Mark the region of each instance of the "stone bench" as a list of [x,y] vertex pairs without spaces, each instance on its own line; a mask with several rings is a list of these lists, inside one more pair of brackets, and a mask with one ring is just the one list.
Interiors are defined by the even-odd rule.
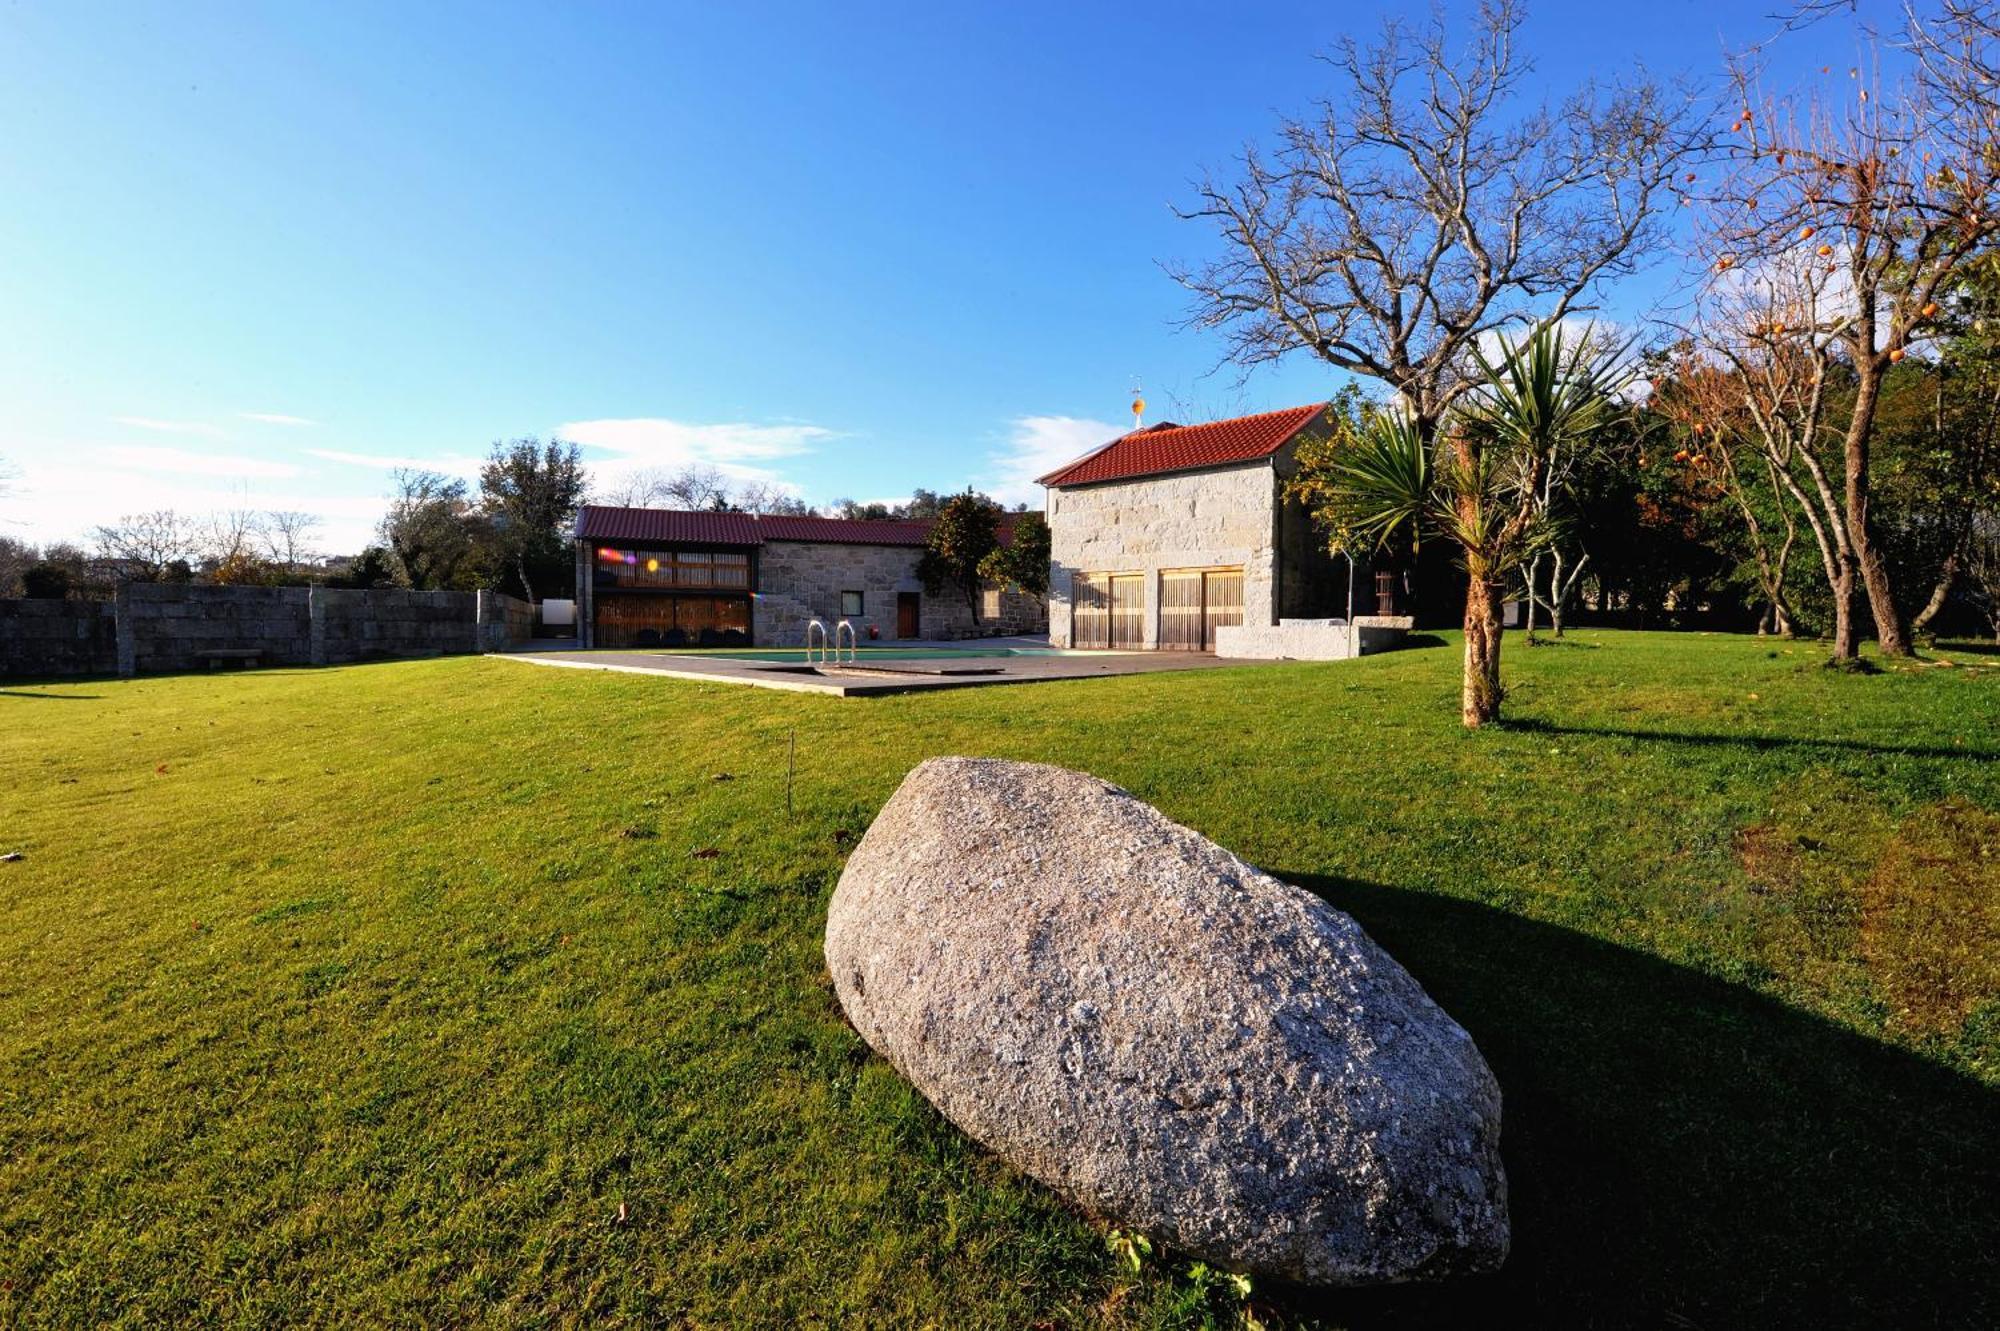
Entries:
[[196,658],[206,662],[209,669],[214,670],[227,663],[236,662],[248,667],[260,663],[264,652],[262,648],[232,648],[230,649],[209,649],[195,653]]

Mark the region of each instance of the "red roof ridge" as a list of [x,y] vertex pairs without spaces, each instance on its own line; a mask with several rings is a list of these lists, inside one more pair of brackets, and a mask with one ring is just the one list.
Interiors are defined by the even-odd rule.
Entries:
[[1181,425],[1165,422],[1126,433],[1037,479],[1038,484],[1054,487],[1133,478],[1228,465],[1267,458],[1292,439],[1327,408],[1325,401],[1193,425]]
[[[930,519],[856,519],[835,517],[744,513],[735,511],[681,510],[586,504],[579,507],[575,530],[579,541],[654,541],[707,545],[760,546],[769,541],[918,547],[924,545],[934,521]],[[1012,529],[1023,513],[999,513],[996,532],[1004,543],[1010,542]]]

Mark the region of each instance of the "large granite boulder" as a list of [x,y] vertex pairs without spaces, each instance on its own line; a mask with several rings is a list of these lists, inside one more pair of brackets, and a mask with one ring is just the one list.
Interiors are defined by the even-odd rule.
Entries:
[[1498,1266],[1509,1245],[1497,1085],[1472,1041],[1350,917],[1268,875],[1104,781],[1051,765],[939,757],[912,771],[853,853],[830,904],[824,952],[840,1002],[862,1036],[963,1131],[1091,1212],[1199,1257],[1247,1271],[1313,1283],[1352,1284],[1432,1278]]

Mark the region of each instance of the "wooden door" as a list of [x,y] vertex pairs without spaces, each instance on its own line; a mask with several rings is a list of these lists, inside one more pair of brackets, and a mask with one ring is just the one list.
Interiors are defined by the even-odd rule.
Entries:
[[913,592],[898,592],[897,597],[897,637],[901,639],[914,639],[920,637],[920,594]]
[[1204,577],[1199,571],[1169,571],[1161,574],[1160,632],[1158,645],[1163,650],[1197,651],[1205,647],[1203,603]]
[[1110,646],[1115,649],[1136,649],[1143,646],[1145,595],[1145,578],[1141,575],[1113,575],[1109,580],[1110,602]]
[[1109,580],[1107,575],[1078,572],[1072,575],[1072,625],[1071,646],[1081,649],[1100,649],[1110,646],[1110,617]]
[[1243,572],[1239,569],[1204,572],[1201,576],[1203,587],[1203,648],[1212,652],[1215,647],[1215,630],[1224,626],[1242,625],[1243,621]]

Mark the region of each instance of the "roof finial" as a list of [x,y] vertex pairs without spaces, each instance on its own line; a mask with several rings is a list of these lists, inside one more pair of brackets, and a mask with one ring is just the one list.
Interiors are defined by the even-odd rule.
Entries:
[[1142,394],[1142,389],[1136,380],[1133,392],[1132,410],[1133,416],[1133,428],[1135,432],[1143,427],[1143,414],[1146,404]]

